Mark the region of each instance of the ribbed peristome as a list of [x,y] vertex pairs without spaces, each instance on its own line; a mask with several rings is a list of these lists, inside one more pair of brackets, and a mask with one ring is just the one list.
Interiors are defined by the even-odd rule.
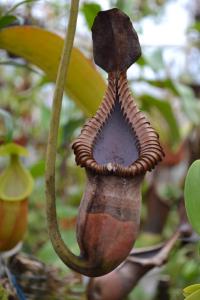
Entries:
[[[134,176],[138,174],[142,174],[153,169],[158,162],[161,161],[164,154],[160,144],[158,135],[152,127],[142,112],[138,108],[130,92],[125,71],[117,77],[113,74],[109,73],[108,83],[108,87],[102,102],[96,113],[84,126],[79,136],[72,145],[75,155],[77,164],[98,174],[112,174],[120,176]],[[96,162],[93,156],[93,151],[96,140],[103,127],[111,114],[115,105],[117,97],[120,104],[123,115],[125,119],[132,129],[136,139],[136,145],[139,155],[138,159],[128,166],[126,167],[119,164],[100,164]]]

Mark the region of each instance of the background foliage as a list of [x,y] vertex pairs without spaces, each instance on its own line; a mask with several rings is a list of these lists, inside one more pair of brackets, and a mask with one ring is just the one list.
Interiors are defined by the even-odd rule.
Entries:
[[[30,1],[10,1],[0,4],[0,46],[1,50],[0,67],[0,105],[4,115],[8,111],[12,119],[5,128],[2,121],[0,125],[0,140],[4,141],[5,136],[27,147],[31,153],[30,158],[25,160],[35,180],[35,187],[29,203],[29,226],[23,246],[24,251],[34,255],[46,263],[58,266],[66,273],[66,268],[54,253],[46,232],[44,185],[44,162],[51,107],[52,95],[57,66],[62,45],[61,36],[65,26],[63,19],[69,4],[64,1]],[[148,197],[146,192],[154,179],[157,193],[163,202],[170,207],[164,228],[159,234],[151,232],[144,238],[142,232],[137,243],[139,247],[169,238],[178,223],[178,204],[183,194],[183,184],[188,167],[192,161],[199,157],[200,145],[199,115],[200,111],[200,79],[198,69],[200,62],[199,42],[200,14],[194,1],[189,1],[188,6],[190,21],[185,33],[186,44],[178,47],[173,45],[142,45],[143,56],[129,71],[130,86],[138,104],[145,112],[160,135],[161,141],[166,153],[165,163],[145,181],[142,214],[142,229],[148,217]],[[82,195],[85,179],[84,171],[75,166],[74,158],[70,148],[71,142],[78,134],[87,117],[94,113],[103,95],[105,89],[106,75],[94,66],[92,59],[92,47],[90,29],[96,13],[102,8],[100,2],[81,1],[79,24],[75,42],[62,110],[57,159],[57,209],[63,238],[74,252],[79,253],[75,237],[75,225],[78,205]],[[132,293],[128,299],[159,299],[157,288],[158,277],[167,282],[165,289],[169,300],[183,299],[182,290],[187,284],[200,282],[199,259],[196,244],[190,244],[174,250],[166,266],[148,276],[147,281],[152,289],[144,288],[145,283],[141,283]],[[170,1],[155,0],[131,1],[109,0],[109,7],[118,7],[123,10],[131,17],[138,32],[142,32],[144,20],[150,18],[159,24]],[[184,63],[181,69],[176,61],[181,56]],[[38,26],[43,29],[14,26],[23,25]],[[6,163],[1,160],[1,169]],[[59,34],[55,35],[45,30]],[[9,128],[13,121],[14,126]]]

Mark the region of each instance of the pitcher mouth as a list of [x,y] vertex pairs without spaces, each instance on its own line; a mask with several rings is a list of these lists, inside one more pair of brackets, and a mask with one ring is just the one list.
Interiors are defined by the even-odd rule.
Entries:
[[75,141],[72,146],[75,154],[77,164],[91,170],[98,174],[102,174],[106,175],[111,174],[119,176],[134,176],[137,174],[142,174],[153,169],[158,162],[162,160],[164,153],[160,144],[158,135],[147,120],[144,114],[138,109],[130,92],[125,72],[121,72],[117,78],[116,74],[110,73],[108,78],[109,84],[102,102],[97,112],[84,126],[79,137]]

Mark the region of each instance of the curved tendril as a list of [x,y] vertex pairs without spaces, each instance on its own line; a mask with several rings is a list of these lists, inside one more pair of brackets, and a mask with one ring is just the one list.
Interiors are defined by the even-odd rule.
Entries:
[[56,151],[57,141],[62,100],[64,89],[64,85],[66,80],[67,74],[74,38],[76,27],[79,3],[79,0],[71,0],[71,6],[68,27],[65,38],[62,56],[60,61],[54,94],[52,111],[52,115],[50,123],[50,128],[47,147],[46,162],[46,170],[45,174],[46,180],[46,200],[47,220],[49,235],[54,248],[56,252],[63,262],[70,267],[77,271],[81,273],[88,273],[91,268],[88,266],[88,262],[80,257],[74,255],[65,244],[61,236],[57,220],[56,207],[55,182],[55,173]]

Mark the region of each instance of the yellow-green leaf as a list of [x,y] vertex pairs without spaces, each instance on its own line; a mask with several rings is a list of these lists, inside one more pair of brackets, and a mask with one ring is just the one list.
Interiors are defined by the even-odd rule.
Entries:
[[200,284],[194,284],[192,285],[191,285],[183,289],[183,293],[185,297],[187,297],[198,290],[200,290]]
[[[32,26],[12,26],[14,27],[7,28],[0,31],[0,48],[8,51],[24,58],[31,63],[43,70],[51,81],[55,81],[57,72],[58,65],[63,45],[63,39],[57,35],[51,32],[49,32],[41,28]],[[92,62],[88,59],[77,49],[73,48],[69,69],[69,71],[65,89],[68,94],[83,110],[86,114],[93,114],[96,110],[104,94],[105,88],[105,83],[102,77],[95,68]]]
[[185,298],[185,300],[199,300],[200,298],[200,289],[196,291]]
[[186,177],[185,183],[184,194],[185,203],[187,215],[190,222],[194,230],[199,234],[200,234],[200,197],[199,198],[200,192],[200,160],[196,160],[190,167]]

